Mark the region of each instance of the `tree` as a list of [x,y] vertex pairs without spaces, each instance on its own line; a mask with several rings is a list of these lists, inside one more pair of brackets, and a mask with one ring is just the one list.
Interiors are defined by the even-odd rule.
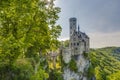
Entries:
[[35,61],[34,65],[40,62],[40,57],[44,57],[42,55],[47,51],[45,50],[50,50],[51,48],[55,48],[55,50],[58,46],[57,43],[59,43],[57,39],[59,36],[61,31],[61,27],[58,25],[56,25],[56,20],[58,20],[58,13],[60,12],[60,8],[56,7],[54,7],[53,0],[52,0],[49,2],[48,2],[45,0],[0,0],[0,40],[1,38],[0,45],[0,62],[2,65],[2,62],[8,64],[8,65],[12,65],[18,58],[18,57],[27,58],[33,58]]
[[107,75],[107,80],[120,80],[120,76],[119,78],[120,74],[120,71],[117,72],[112,74],[108,76]]

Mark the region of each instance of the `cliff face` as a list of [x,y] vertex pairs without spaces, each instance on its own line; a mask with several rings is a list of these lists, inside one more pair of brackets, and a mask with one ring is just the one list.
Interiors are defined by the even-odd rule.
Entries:
[[71,51],[69,49],[65,49],[64,51],[63,49],[63,60],[65,64],[63,68],[64,74],[63,72],[63,76],[64,80],[88,80],[87,74],[89,66],[90,63],[87,54],[88,56],[88,53],[78,54],[80,55],[71,56],[71,52],[70,54]]

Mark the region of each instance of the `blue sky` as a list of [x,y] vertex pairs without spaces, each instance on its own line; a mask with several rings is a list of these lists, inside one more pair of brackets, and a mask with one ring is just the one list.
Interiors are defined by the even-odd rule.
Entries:
[[56,0],[55,5],[61,8],[61,13],[59,15],[60,18],[57,23],[61,25],[63,30],[62,29],[62,33],[59,39],[62,40],[68,39],[69,37],[69,18],[72,17],[76,17],[78,22],[77,24],[81,25],[80,26],[81,31],[85,32],[90,38],[90,47],[95,48],[103,47],[108,46],[120,46],[120,13],[120,0]]

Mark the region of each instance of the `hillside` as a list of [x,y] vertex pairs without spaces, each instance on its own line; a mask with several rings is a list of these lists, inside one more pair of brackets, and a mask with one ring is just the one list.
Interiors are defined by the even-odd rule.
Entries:
[[120,80],[119,75],[120,77],[120,47],[108,47],[104,48],[96,49],[91,49],[90,52],[89,56],[91,61],[92,66],[94,69],[94,71],[93,71],[96,77],[96,80]]

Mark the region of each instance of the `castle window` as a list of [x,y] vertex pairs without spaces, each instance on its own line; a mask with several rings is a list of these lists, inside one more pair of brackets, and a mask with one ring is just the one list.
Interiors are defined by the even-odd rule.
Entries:
[[76,44],[79,46],[79,43]]
[[73,21],[75,22],[77,20],[74,19]]
[[81,35],[79,35],[78,38],[81,38]]
[[76,38],[72,39],[75,41],[76,41]]
[[83,39],[82,42],[85,42]]
[[72,26],[70,26],[70,29],[72,29]]
[[78,50],[78,48],[75,48],[75,50]]
[[74,42],[74,47],[76,45]]
[[71,45],[72,47],[72,42]]

